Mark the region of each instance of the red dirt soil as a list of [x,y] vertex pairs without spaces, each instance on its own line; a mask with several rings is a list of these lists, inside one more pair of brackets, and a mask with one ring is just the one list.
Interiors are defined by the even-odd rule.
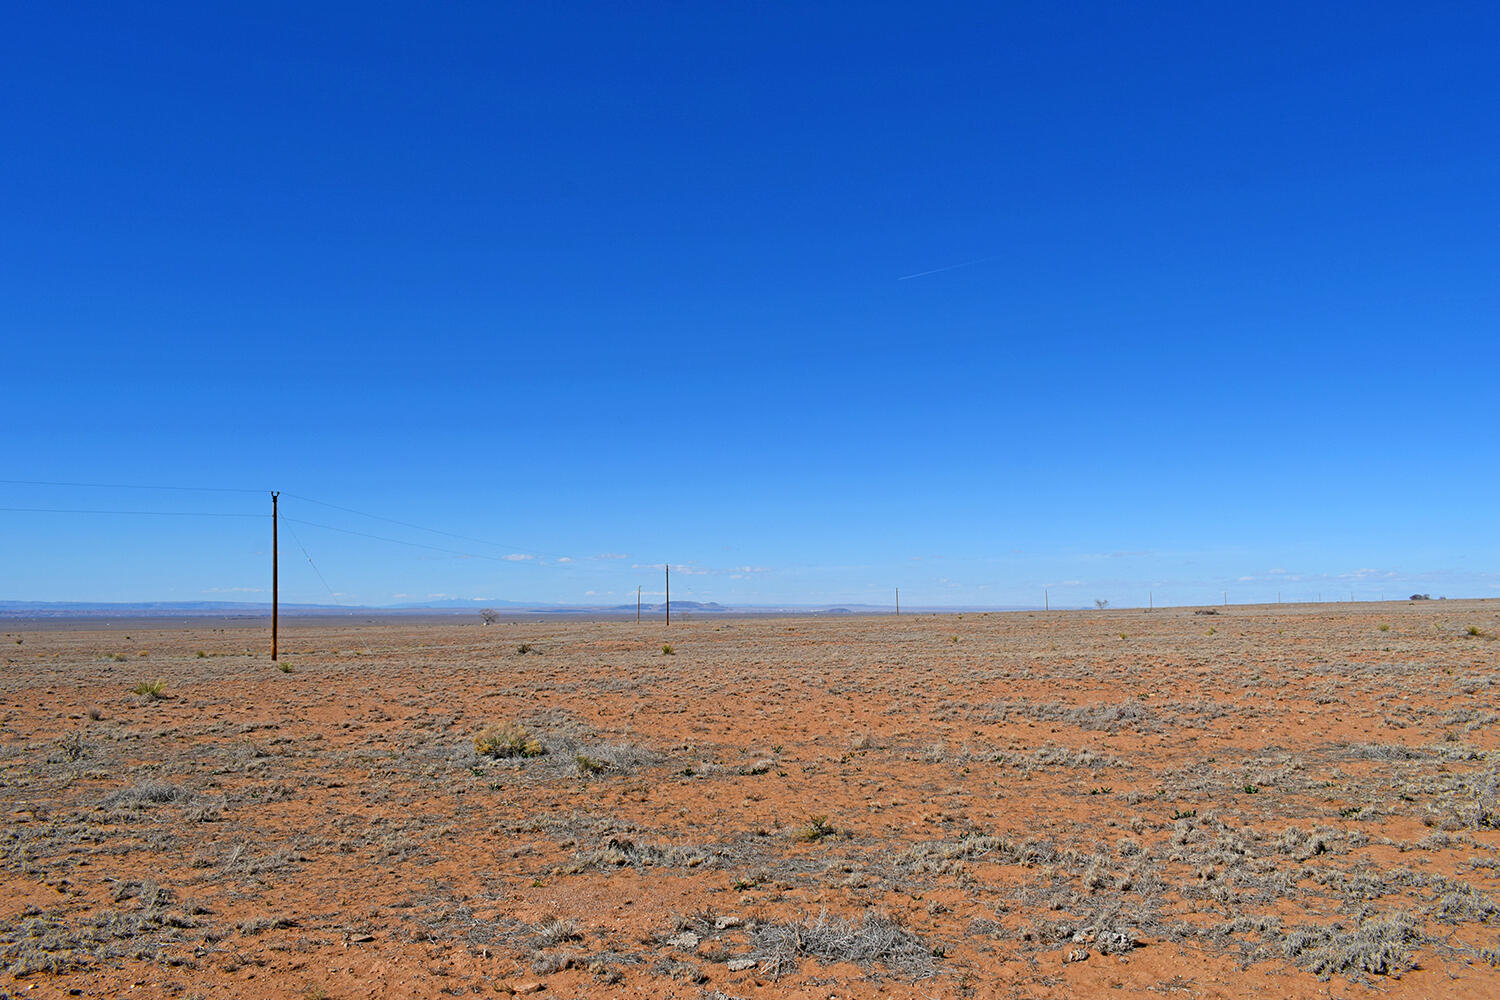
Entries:
[[[1500,708],[1500,601],[1221,608],[810,619],[696,617],[670,625],[591,621],[399,625],[298,624],[282,629],[283,670],[268,660],[262,628],[49,629],[9,622],[0,688],[0,804],[6,817],[0,920],[0,991],[29,996],[402,997],[529,992],[568,997],[1308,997],[1332,995],[1475,998],[1500,996]],[[495,757],[476,751],[476,738],[502,724],[519,725],[540,755]],[[163,698],[131,690],[161,678]]]

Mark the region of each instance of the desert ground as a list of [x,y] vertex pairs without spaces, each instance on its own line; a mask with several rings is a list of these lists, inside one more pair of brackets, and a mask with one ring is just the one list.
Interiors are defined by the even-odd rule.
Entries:
[[817,618],[690,618],[672,623],[564,620],[405,624],[283,623],[280,666],[269,661],[264,623],[58,628],[6,621],[0,682],[0,807],[4,808],[0,996],[320,998],[484,996],[747,998],[972,997],[1497,997],[1500,986],[1500,600]]

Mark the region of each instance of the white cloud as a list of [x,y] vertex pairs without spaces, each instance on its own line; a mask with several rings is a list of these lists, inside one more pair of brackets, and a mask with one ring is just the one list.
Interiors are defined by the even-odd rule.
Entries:
[[596,559],[615,560],[629,558],[628,554],[607,552],[608,553],[602,553],[595,556]]
[[264,588],[256,587],[212,587],[202,592],[206,593],[260,593],[264,592]]
[[571,563],[575,561],[571,557],[563,556],[557,558],[556,562],[560,564]]
[[513,553],[502,556],[505,561],[527,561],[537,558],[531,554]]
[[[684,576],[711,575],[727,575],[733,578],[738,579],[750,574],[772,572],[768,567],[745,566],[728,569],[699,567],[688,564],[670,564],[671,573]],[[666,565],[662,563],[645,564],[633,563],[631,569],[662,571]]]

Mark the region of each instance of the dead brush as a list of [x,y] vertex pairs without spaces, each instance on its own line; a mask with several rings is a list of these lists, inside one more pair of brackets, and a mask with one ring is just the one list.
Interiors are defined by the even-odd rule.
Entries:
[[579,777],[588,777],[602,773],[611,767],[609,762],[578,752],[575,756],[575,764]]
[[532,758],[544,755],[546,751],[544,745],[523,726],[512,721],[488,728],[474,739],[475,750],[482,756],[494,758]]
[[804,825],[798,828],[793,835],[795,840],[806,843],[814,843],[827,839],[840,837],[840,832],[829,820],[828,815],[817,815],[809,818]]
[[579,925],[576,920],[557,917],[552,917],[535,928],[533,939],[534,947],[541,949],[552,947],[562,943],[580,941],[583,936]]
[[913,980],[936,976],[935,950],[896,919],[883,913],[867,912],[860,918],[834,918],[821,911],[817,918],[762,924],[754,928],[751,956],[772,980],[797,971],[802,958],[812,958],[824,964],[851,963],[866,969],[879,965]]
[[1417,964],[1408,948],[1424,939],[1412,917],[1400,913],[1364,920],[1352,932],[1337,924],[1326,926],[1311,925],[1295,928],[1286,935],[1282,947],[1282,954],[1325,981],[1337,974],[1356,980],[1366,973],[1397,977]]

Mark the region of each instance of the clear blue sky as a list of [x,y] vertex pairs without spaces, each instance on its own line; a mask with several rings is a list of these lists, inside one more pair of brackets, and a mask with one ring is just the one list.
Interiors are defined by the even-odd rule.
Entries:
[[[328,589],[283,529],[283,600],[386,603],[435,595],[548,602],[629,601],[665,559],[680,567],[673,596],[733,603],[888,602],[894,585],[911,605],[1055,603],[1294,599],[1407,594],[1500,596],[1496,360],[1500,313],[1500,9],[1492,4],[375,4],[58,4],[15,6],[0,41],[4,478],[17,480],[276,489],[486,541],[452,539],[284,497],[285,517],[491,557],[478,559],[292,524]],[[69,514],[0,510],[0,600],[268,600],[265,519]],[[267,513],[265,496],[4,485],[0,506]]]

